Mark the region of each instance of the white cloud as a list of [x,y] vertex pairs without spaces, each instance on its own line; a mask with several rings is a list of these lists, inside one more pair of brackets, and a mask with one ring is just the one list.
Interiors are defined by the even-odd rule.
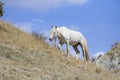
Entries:
[[[46,23],[45,20],[39,18],[35,18],[30,21],[28,22],[17,22],[13,23],[15,26],[21,30],[26,31],[24,32],[31,33],[33,31],[37,31],[35,29],[37,26],[37,30],[41,25],[44,25]],[[45,34],[46,35],[49,33]],[[43,31],[42,30],[42,32],[43,32]],[[45,32],[45,31],[44,30],[44,32]]]
[[22,23],[16,23],[15,26],[19,28],[19,29],[24,31],[28,33],[31,33],[33,31],[32,24],[28,22],[24,22]]
[[100,52],[96,52],[93,56],[95,58],[96,58],[100,55],[104,55],[106,53],[102,51],[98,51]]
[[41,10],[45,11],[48,10],[62,6],[71,5],[82,5],[88,2],[88,0],[8,0],[4,3],[6,3],[6,6],[7,4],[10,8],[11,6],[14,7],[26,9],[30,9],[40,11],[38,10],[42,11]]

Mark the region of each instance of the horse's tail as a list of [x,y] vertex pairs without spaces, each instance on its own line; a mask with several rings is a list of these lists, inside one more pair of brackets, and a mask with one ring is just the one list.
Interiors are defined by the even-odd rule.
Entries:
[[85,54],[86,61],[89,61],[89,57],[88,50],[87,42],[85,40],[84,44]]

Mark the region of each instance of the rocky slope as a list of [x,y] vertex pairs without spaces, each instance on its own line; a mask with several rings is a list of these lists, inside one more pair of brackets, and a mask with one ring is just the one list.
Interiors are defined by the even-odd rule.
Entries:
[[74,58],[70,57],[66,57],[63,52],[63,54],[59,53],[54,47],[51,47],[46,43],[42,40],[37,40],[32,36],[31,35],[19,30],[12,25],[8,23],[1,21],[0,22],[0,80],[120,80],[119,74],[113,73],[110,72],[95,66],[95,64],[87,63],[85,63],[81,61],[76,61]]
[[120,72],[120,43],[115,43],[115,45],[113,45],[111,50],[107,52],[104,56],[100,57],[96,62],[97,66],[101,66],[99,67],[109,70],[113,72]]

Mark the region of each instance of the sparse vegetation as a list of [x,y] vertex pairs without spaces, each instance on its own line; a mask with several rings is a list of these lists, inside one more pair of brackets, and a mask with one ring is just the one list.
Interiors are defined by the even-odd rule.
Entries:
[[44,33],[40,33],[40,34],[34,31],[33,30],[32,35],[36,40],[41,40],[45,41],[45,39],[47,39],[44,35]]
[[87,63],[85,63],[81,61],[77,61],[72,57],[67,57],[60,53],[53,47],[49,47],[49,45],[45,43],[45,42],[41,40],[37,40],[32,36],[31,35],[19,30],[11,25],[11,24],[0,21],[0,25],[4,25],[4,29],[8,30],[6,31],[8,32],[0,31],[0,80],[120,80],[119,75],[120,74],[115,75],[117,74],[104,70],[102,70],[98,68],[93,64]]

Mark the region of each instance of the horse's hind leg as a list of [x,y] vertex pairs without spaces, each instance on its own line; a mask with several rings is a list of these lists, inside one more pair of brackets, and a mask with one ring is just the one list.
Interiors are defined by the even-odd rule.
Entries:
[[80,52],[78,49],[76,44],[75,46],[73,46],[74,51],[75,49],[76,54],[76,58],[78,61]]

